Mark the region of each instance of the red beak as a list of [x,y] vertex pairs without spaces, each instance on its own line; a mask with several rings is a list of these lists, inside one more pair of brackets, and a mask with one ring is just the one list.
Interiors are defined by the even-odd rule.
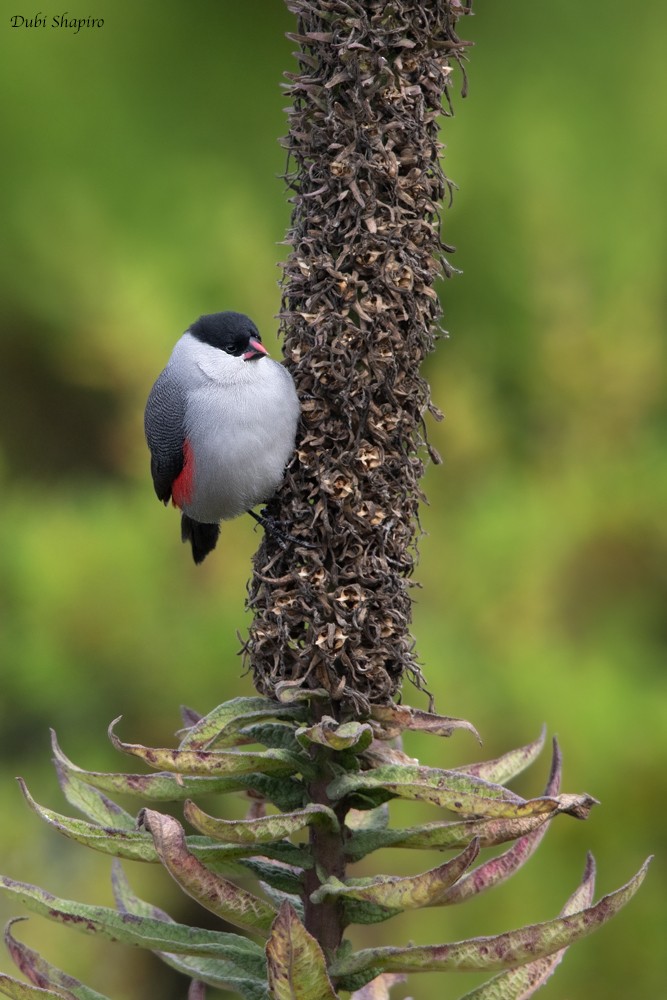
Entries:
[[268,352],[261,342],[253,338],[250,338],[249,343],[249,348],[243,355],[244,360],[248,361],[259,357],[268,355]]

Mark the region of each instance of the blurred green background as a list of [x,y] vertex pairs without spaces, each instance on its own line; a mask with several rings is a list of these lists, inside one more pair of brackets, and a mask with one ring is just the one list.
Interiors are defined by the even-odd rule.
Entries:
[[[667,567],[665,428],[665,179],[667,132],[664,3],[648,0],[632,9],[618,0],[570,6],[480,0],[460,32],[476,42],[470,61],[470,95],[444,127],[447,172],[461,188],[443,224],[462,275],[442,284],[445,324],[452,335],[427,362],[435,399],[448,417],[430,433],[446,462],[429,470],[414,628],[422,661],[440,711],[474,720],[490,757],[534,738],[544,720],[563,743],[566,790],[591,792],[602,802],[585,825],[566,818],[555,824],[535,858],[511,882],[460,909],[426,911],[357,934],[356,941],[437,942],[503,930],[554,916],[577,882],[589,847],[598,858],[600,895],[624,883],[650,851],[659,854],[640,896],[612,924],[572,950],[541,996],[654,998],[667,995],[664,950]],[[286,130],[280,74],[291,68],[290,17],[280,4],[115,2],[79,13],[106,18],[102,30],[25,30],[2,23],[0,208],[4,222],[0,302],[1,653],[0,740],[0,871],[71,898],[110,904],[109,862],[50,833],[24,805],[12,776],[22,773],[37,800],[64,810],[49,762],[48,728],[55,727],[65,752],[86,768],[133,769],[107,746],[105,726],[122,713],[121,736],[131,741],[169,745],[182,701],[201,711],[252,688],[237,656],[250,556],[259,539],[248,517],[224,533],[215,555],[197,570],[179,541],[177,515],[158,506],[150,482],[141,420],[145,396],[179,334],[199,314],[229,307],[252,314],[274,351],[281,245],[289,216],[278,137]],[[116,999],[185,997],[186,981],[140,953],[85,938],[35,917],[18,933],[60,965]],[[134,887],[184,921],[215,924],[187,903],[160,870],[127,865]],[[481,755],[469,735],[447,742],[414,740],[407,748],[433,765],[452,766]],[[409,995],[458,997],[480,977],[412,977]],[[373,864],[394,872],[422,870],[439,859],[388,851]],[[537,795],[548,769],[546,760],[517,787]],[[407,689],[405,700],[423,706],[425,697]],[[0,898],[0,918],[17,912]]]

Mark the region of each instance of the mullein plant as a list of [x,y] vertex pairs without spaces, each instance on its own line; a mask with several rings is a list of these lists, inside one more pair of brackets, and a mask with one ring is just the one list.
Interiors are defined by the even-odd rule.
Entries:
[[[424,453],[438,459],[425,440],[424,418],[435,410],[419,365],[435,343],[439,306],[433,283],[452,272],[440,234],[440,206],[450,187],[440,163],[439,121],[452,113],[449,90],[455,66],[465,79],[466,44],[456,34],[457,19],[468,10],[457,0],[287,0],[296,20],[297,72],[288,75],[290,166],[286,176],[294,202],[283,285],[282,323],[286,360],[301,393],[303,416],[296,454],[269,513],[290,525],[291,546],[267,533],[255,558],[247,602],[254,615],[245,649],[258,694],[226,702],[203,717],[186,709],[177,748],[153,748],[121,740],[115,722],[108,731],[115,749],[145,764],[144,774],[87,772],[69,760],[53,737],[54,762],[65,799],[85,818],[74,819],[40,806],[21,782],[28,805],[60,834],[112,857],[115,909],[63,900],[38,887],[2,877],[0,888],[37,913],[86,933],[150,950],[189,979],[188,1000],[202,1000],[209,986],[234,992],[247,1000],[324,1000],[351,993],[354,1000],[382,1000],[408,973],[471,970],[491,974],[466,1000],[529,998],[550,976],[570,944],[595,930],[631,898],[644,878],[646,865],[623,887],[594,903],[594,862],[589,856],[581,880],[557,917],[499,935],[425,946],[409,944],[354,949],[346,931],[417,908],[454,905],[505,881],[533,854],[555,815],[585,819],[596,800],[560,791],[561,757],[555,741],[545,794],[527,800],[505,787],[539,755],[546,737],[488,761],[449,769],[424,766],[404,753],[402,736],[411,731],[443,738],[472,724],[398,703],[403,679],[425,688],[411,633],[410,575],[415,565]],[[239,933],[182,925],[134,893],[121,867],[124,858],[162,865],[186,894]],[[20,942],[12,921],[4,934],[10,954],[28,983],[0,973],[0,993],[13,998],[105,999]],[[350,877],[349,866],[386,847],[443,852],[443,863],[417,875]],[[430,803],[434,819],[405,828],[390,825],[390,802],[398,798]],[[249,796],[248,818],[226,821],[204,810],[200,800],[235,793]],[[142,808],[132,814],[114,802],[117,795],[136,797]],[[481,851],[507,844],[507,849],[481,861]]]

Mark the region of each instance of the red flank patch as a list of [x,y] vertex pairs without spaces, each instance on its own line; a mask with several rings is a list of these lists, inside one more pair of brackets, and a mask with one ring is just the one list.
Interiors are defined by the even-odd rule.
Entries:
[[172,484],[172,500],[174,505],[182,509],[184,505],[190,502],[192,498],[194,485],[194,458],[191,447],[188,440],[186,439],[183,446],[184,465],[181,471]]

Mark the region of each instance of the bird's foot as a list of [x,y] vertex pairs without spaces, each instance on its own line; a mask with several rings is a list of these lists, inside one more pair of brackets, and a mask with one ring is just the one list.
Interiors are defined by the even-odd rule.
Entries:
[[252,510],[247,511],[264,529],[268,533],[277,541],[281,548],[285,551],[292,545],[296,545],[311,549],[317,548],[316,546],[296,536],[290,534],[286,529],[285,523],[280,521],[267,513],[266,509],[263,509],[259,515]]

